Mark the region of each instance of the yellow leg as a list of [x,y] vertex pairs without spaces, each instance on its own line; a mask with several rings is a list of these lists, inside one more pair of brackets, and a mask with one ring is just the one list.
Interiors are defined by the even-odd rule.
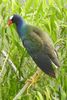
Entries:
[[29,77],[31,78],[26,81],[27,82],[31,83],[30,84],[27,89],[27,94],[29,89],[35,82],[36,84],[36,82],[40,76],[42,72],[38,67],[38,69],[35,74],[31,77]]

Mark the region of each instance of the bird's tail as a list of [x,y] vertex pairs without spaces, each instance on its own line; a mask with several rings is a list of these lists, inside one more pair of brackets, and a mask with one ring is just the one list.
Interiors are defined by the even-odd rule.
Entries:
[[33,59],[37,65],[38,66],[47,74],[52,77],[55,78],[55,73],[53,68],[52,65],[51,61],[48,55],[40,54],[39,55],[38,54],[36,58],[34,57]]
[[58,55],[56,51],[56,49],[53,54],[53,57],[50,57],[53,63],[58,67],[60,67],[60,65]]

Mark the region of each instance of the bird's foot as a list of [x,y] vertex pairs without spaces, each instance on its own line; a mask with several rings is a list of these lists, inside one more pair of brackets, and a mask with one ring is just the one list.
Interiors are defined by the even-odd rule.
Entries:
[[27,81],[29,85],[27,89],[27,94],[29,89],[35,82],[36,84],[36,82],[40,76],[42,72],[39,68],[38,69],[32,77],[29,78],[31,79],[27,79],[26,83]]
[[27,79],[26,84],[28,81],[29,85],[27,89],[27,94],[29,94],[29,88],[35,83],[35,79],[32,77],[29,78],[31,79]]
[[35,80],[33,77],[29,77],[31,78],[26,80],[28,81],[25,81],[31,83],[29,84],[34,84]]

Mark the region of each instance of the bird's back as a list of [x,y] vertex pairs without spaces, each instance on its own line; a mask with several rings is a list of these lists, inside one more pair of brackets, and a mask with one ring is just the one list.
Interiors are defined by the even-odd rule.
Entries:
[[[27,32],[23,42],[24,43],[24,45],[29,53],[34,60],[35,62],[38,61],[37,59],[39,59],[40,58],[40,60],[39,61],[40,63],[38,64],[40,66],[40,63],[43,64],[40,61],[42,59],[44,62],[43,61],[44,65],[43,65],[45,67],[45,64],[49,66],[46,66],[46,67],[48,67],[48,69],[51,69],[49,67],[52,64],[46,64],[46,62],[51,62],[52,61],[54,64],[59,67],[59,62],[52,42],[51,39],[49,38],[48,34],[39,29],[39,28],[33,26],[28,25],[26,27],[27,28],[27,31],[26,31]],[[40,58],[41,56],[44,58]],[[44,55],[44,57],[42,55]],[[49,59],[51,59],[49,60]],[[36,60],[35,59],[36,59]],[[48,60],[48,61],[47,61]],[[45,72],[46,72],[46,71]]]

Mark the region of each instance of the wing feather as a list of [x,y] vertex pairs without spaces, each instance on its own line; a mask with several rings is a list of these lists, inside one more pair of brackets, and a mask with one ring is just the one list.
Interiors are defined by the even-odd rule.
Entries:
[[30,30],[27,36],[27,37],[24,38],[23,43],[28,52],[34,61],[37,65],[37,66],[41,67],[39,68],[41,69],[47,74],[50,76],[55,77],[55,74],[54,69],[53,69],[51,60],[54,61],[52,62],[58,66],[59,64],[58,65],[58,60],[56,54],[55,52],[54,54],[54,49],[53,44],[49,41],[51,41],[49,37],[39,29],[35,27],[31,26],[28,26],[29,31]]
[[33,59],[37,65],[38,66],[39,66],[41,70],[42,70],[47,74],[50,76],[55,78],[55,73],[51,63],[50,57],[49,59],[48,55],[44,55],[43,53],[38,53],[35,55],[31,55]]

